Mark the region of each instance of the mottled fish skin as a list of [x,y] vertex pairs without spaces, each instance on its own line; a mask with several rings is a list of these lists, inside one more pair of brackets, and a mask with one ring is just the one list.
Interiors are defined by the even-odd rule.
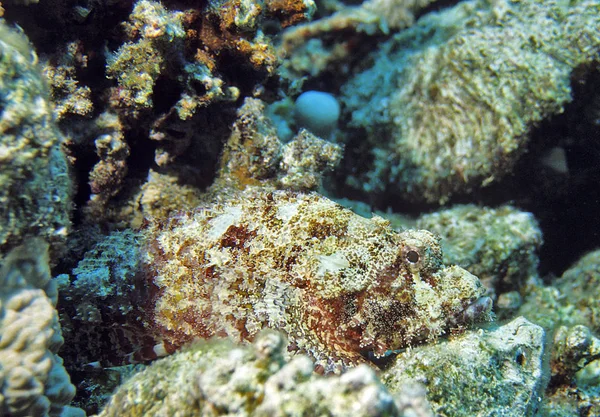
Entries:
[[[263,327],[283,330],[289,338],[290,350],[307,353],[316,360],[318,371],[337,372],[365,361],[364,356],[368,351],[379,357],[389,351],[432,340],[450,330],[459,331],[471,322],[489,316],[489,308],[481,298],[485,291],[477,277],[457,266],[444,267],[438,237],[426,231],[409,230],[399,233],[394,231],[386,220],[376,216],[366,219],[317,194],[249,189],[196,210],[178,214],[165,222],[149,224],[145,231],[144,270],[154,289],[145,319],[145,326],[170,351],[194,339],[219,336],[251,341]],[[475,302],[478,309],[467,309]],[[464,311],[478,311],[475,316]]]

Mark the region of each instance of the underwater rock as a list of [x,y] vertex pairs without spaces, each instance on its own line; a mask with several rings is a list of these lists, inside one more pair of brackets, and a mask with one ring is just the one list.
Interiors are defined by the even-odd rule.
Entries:
[[444,254],[449,263],[458,265],[477,275],[488,290],[488,295],[495,299],[499,295],[506,292],[517,291],[532,277],[537,277],[538,257],[537,253],[542,244],[542,235],[537,221],[531,213],[524,212],[510,206],[503,206],[496,208],[489,208],[472,205],[458,205],[451,208],[424,215],[417,220],[416,227],[439,234],[442,238],[441,243]]
[[[146,0],[140,0],[135,5],[125,28],[132,39],[124,44],[113,54],[108,56],[106,72],[108,77],[116,79],[119,85],[115,91],[113,101],[118,102],[118,107],[129,107],[135,109],[151,108],[153,104],[152,97],[156,81],[160,75],[166,71],[169,64],[183,48],[183,41],[185,37],[185,32],[182,24],[183,12],[169,12],[160,3]],[[217,95],[223,95],[219,88],[221,84],[212,82],[213,88]],[[206,69],[206,77],[210,76],[210,71]]]
[[95,121],[96,135],[94,142],[99,161],[94,166],[89,175],[89,182],[91,193],[89,210],[93,210],[95,206],[99,206],[104,207],[108,199],[117,195],[121,189],[128,170],[127,159],[130,155],[130,148],[125,139],[123,131],[124,127],[121,121],[117,115],[107,112],[98,116]]
[[271,119],[265,115],[265,104],[259,99],[247,98],[238,111],[238,117],[234,125],[230,136],[225,144],[217,179],[212,188],[218,189],[225,187],[243,188],[248,185],[272,186],[289,190],[304,191],[316,190],[321,184],[323,175],[337,166],[342,156],[342,148],[338,145],[322,139],[303,129],[288,142],[284,144],[280,139]]
[[553,334],[550,363],[550,381],[546,396],[539,413],[539,417],[564,417],[576,415],[593,416],[600,414],[600,341],[597,336],[600,331],[600,250],[595,250],[585,255],[548,286],[536,279],[523,289],[524,301],[517,313],[544,327],[549,334]]
[[313,364],[306,356],[298,356],[286,361],[286,340],[278,333],[266,332],[257,337],[252,347],[240,347],[225,341],[200,342],[167,358],[161,359],[128,380],[117,390],[99,417],[174,416],[184,417],[201,416],[269,417],[304,416],[355,417],[432,416],[422,391],[412,389],[410,393],[418,395],[408,401],[400,395],[392,396],[378,380],[374,371],[363,365],[340,376],[323,377],[313,373]]
[[445,415],[459,417],[470,417],[475,415],[524,417],[533,416],[538,406],[544,387],[542,358],[544,350],[544,329],[520,317],[507,324],[495,328],[470,332],[433,344],[417,347],[403,352],[398,355],[393,366],[382,373],[381,380],[393,393],[400,389],[398,384],[416,382],[424,384],[427,390],[427,397],[436,415]]
[[586,326],[577,325],[572,327],[560,326],[556,331],[554,336],[550,363],[551,377],[546,395],[538,413],[538,417],[564,417],[576,415],[583,416],[595,416],[600,414],[600,341]]
[[244,191],[218,195],[213,203],[180,213],[164,221],[151,221],[142,232],[142,269],[150,286],[149,303],[145,306],[142,321],[162,346],[154,349],[170,352],[196,338],[227,336],[236,341],[251,340],[265,327],[280,329],[289,337],[291,350],[307,353],[316,360],[317,367],[327,372],[338,371],[367,361],[363,355],[369,352],[380,358],[389,351],[433,340],[446,333],[460,331],[473,322],[488,319],[491,302],[478,278],[457,266],[444,267],[438,239],[427,231],[408,230],[397,233],[381,217],[363,218],[317,194],[248,188]]
[[58,253],[62,251],[70,225],[71,197],[71,183],[67,161],[61,149],[63,137],[55,124],[46,86],[34,52],[27,39],[23,34],[11,29],[0,20],[0,257],[11,248],[19,245],[29,236],[36,236],[49,241],[52,250]]
[[519,314],[549,330],[562,325],[570,327],[577,325],[583,325],[590,328],[594,333],[600,333],[600,250],[595,250],[585,255],[548,286],[538,285],[533,285],[529,288],[523,304],[519,310]]
[[561,112],[565,104],[571,100],[571,75],[577,67],[579,75],[595,60],[600,49],[600,15],[597,2],[592,0],[571,2],[523,0],[522,1],[461,1],[454,7],[435,13],[429,13],[412,26],[381,45],[380,49],[372,56],[373,66],[360,72],[343,87],[340,99],[357,136],[353,142],[365,152],[355,152],[361,160],[348,162],[355,166],[369,167],[347,179],[348,185],[365,192],[393,191],[402,198],[418,202],[445,203],[453,194],[464,194],[498,180],[508,172],[526,149],[530,129],[545,118]]
[[[325,74],[331,74],[338,78],[340,74],[349,75],[349,67],[359,58],[372,51],[371,44],[375,45],[381,36],[411,26],[415,21],[415,16],[434,0],[366,0],[359,6],[338,6],[332,15],[286,29],[282,34],[278,52],[285,57],[278,71],[282,79],[289,83],[291,91],[297,91],[307,79],[314,79]],[[325,2],[320,4],[320,10],[327,7]]]
[[539,413],[539,417],[563,417],[575,415],[593,416],[600,414],[600,341],[597,336],[600,331],[600,250],[595,250],[585,255],[548,286],[534,280],[521,291],[525,294],[523,303],[517,313],[544,327],[548,333],[553,335],[550,365],[551,377],[546,396]]
[[48,262],[48,245],[40,240],[32,240],[10,252],[5,258],[0,271],[0,415],[15,417],[35,417],[82,416],[84,412],[67,406],[75,395],[75,387],[70,383],[70,379],[63,366],[62,359],[56,354],[63,343],[58,317],[55,307],[58,296],[56,284],[51,278]]

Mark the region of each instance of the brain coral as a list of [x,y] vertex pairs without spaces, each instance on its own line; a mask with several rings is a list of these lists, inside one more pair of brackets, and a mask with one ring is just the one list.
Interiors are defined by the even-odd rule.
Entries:
[[56,285],[51,279],[47,253],[48,246],[40,240],[33,240],[26,245],[16,248],[5,258],[0,271],[0,415],[15,417],[38,416],[42,417],[66,415],[67,410],[74,416],[84,415],[67,406],[76,393],[62,364],[62,359],[56,354],[63,342],[57,313],[54,307],[58,296]]
[[373,57],[374,65],[357,75],[344,86],[342,101],[351,117],[351,126],[359,128],[360,143],[367,139],[366,149],[370,154],[369,169],[349,179],[350,185],[365,191],[394,190],[404,197],[419,201],[443,202],[456,193],[464,193],[490,183],[503,176],[525,150],[530,129],[544,118],[562,111],[564,104],[571,100],[570,77],[575,68],[594,61],[600,49],[600,9],[597,1],[502,1],[466,1],[441,12],[428,14],[415,25],[393,37]]

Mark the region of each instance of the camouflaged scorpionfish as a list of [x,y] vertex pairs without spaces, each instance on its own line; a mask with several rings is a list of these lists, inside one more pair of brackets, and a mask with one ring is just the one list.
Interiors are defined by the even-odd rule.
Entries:
[[289,338],[290,350],[304,352],[315,358],[317,371],[336,372],[365,361],[366,355],[383,356],[386,352],[433,339],[449,330],[457,330],[489,315],[491,303],[477,277],[457,266],[444,267],[437,237],[428,232],[409,230],[397,234],[381,217],[363,218],[320,195],[280,191],[247,190],[209,206],[175,216],[163,224],[153,224],[146,229],[145,268],[155,288],[146,324],[169,351],[195,338],[229,336],[236,340],[251,340],[265,327],[283,330]]

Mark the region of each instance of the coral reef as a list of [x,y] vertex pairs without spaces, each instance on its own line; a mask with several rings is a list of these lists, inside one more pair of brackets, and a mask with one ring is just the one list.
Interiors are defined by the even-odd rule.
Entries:
[[[258,75],[258,80],[274,73],[279,62],[269,39],[261,30],[264,19],[277,18],[284,27],[309,18],[315,10],[311,0],[285,1],[268,0],[262,6],[247,0],[215,2],[206,6],[204,10],[189,9],[182,12],[168,11],[159,3],[146,0],[140,0],[136,4],[125,29],[130,40],[122,45],[108,61],[107,74],[117,79],[119,86],[112,97],[120,107],[135,108],[149,108],[153,106],[152,95],[157,79],[161,76],[172,79],[175,73],[181,78],[176,82],[183,87],[179,100],[174,107],[180,119],[185,120],[191,117],[198,109],[216,100],[236,101],[240,92],[238,87],[227,86],[223,78],[228,78],[226,67],[219,65],[224,55],[230,55]],[[218,74],[220,68],[224,74]]]
[[152,286],[151,301],[144,309],[146,328],[152,330],[167,352],[194,339],[226,335],[237,341],[250,340],[265,326],[283,330],[290,339],[290,349],[307,353],[316,360],[318,370],[338,372],[350,366],[366,362],[363,353],[370,352],[379,358],[388,351],[432,340],[445,333],[460,331],[475,321],[488,319],[491,302],[477,278],[458,266],[444,267],[438,239],[429,232],[412,230],[395,233],[381,217],[363,218],[319,195],[267,190],[249,187],[245,191],[219,195],[214,203],[201,206],[191,212],[182,212],[163,222],[151,222],[145,230],[142,254],[146,278]]
[[[239,95],[258,94],[265,89],[261,84],[273,77],[280,60],[272,44],[273,27],[280,29],[310,18],[316,8],[311,0],[254,2],[250,1],[207,2],[200,4],[176,4],[141,0],[133,3],[119,2],[111,5],[86,0],[77,4],[59,1],[52,7],[43,2],[26,16],[22,8],[14,6],[9,14],[32,34],[41,51],[55,113],[69,137],[67,144],[70,157],[82,182],[89,181],[90,191],[82,185],[80,197],[89,196],[84,215],[92,222],[111,229],[116,224],[140,225],[140,217],[171,211],[173,200],[148,198],[177,194],[167,187],[172,185],[183,193],[198,194],[213,181],[222,145],[227,136]],[[146,205],[140,206],[141,194],[147,194]],[[154,161],[148,158],[147,152],[154,152]],[[152,213],[145,213],[145,207],[152,207]],[[179,196],[175,201],[188,200]],[[65,29],[55,32],[57,26]]]
[[600,357],[600,343],[598,336],[600,325],[598,318],[600,314],[599,289],[600,265],[600,249],[585,255],[550,285],[545,286],[538,282],[534,282],[522,290],[527,293],[525,299],[518,312],[534,322],[541,325],[554,334],[551,356],[551,376],[547,399],[540,412],[540,416],[552,416],[559,417],[577,414],[591,416],[600,412],[600,404],[598,394],[600,390],[600,383],[598,366]]
[[382,373],[381,379],[391,392],[396,392],[399,388],[398,384],[420,382],[426,386],[428,399],[436,415],[461,416],[487,415],[510,416],[533,416],[539,404],[544,387],[542,356],[544,351],[544,330],[520,317],[505,325],[477,332],[468,332],[457,337],[434,344],[417,347],[399,354],[394,365]]
[[47,89],[37,62],[37,57],[23,34],[9,28],[0,19],[0,227],[0,255],[23,242],[27,236],[38,236],[49,241],[54,251],[61,252],[70,225],[71,195],[71,184],[67,162],[61,148],[63,138],[54,123],[52,108],[49,101]]
[[375,44],[377,37],[413,25],[417,12],[432,2],[432,0],[367,0],[359,6],[339,7],[333,15],[296,26],[284,31],[278,48],[280,54],[286,57],[279,70],[280,76],[289,83],[292,92],[298,90],[306,79],[311,79],[328,73],[337,75],[341,70],[346,75],[349,71],[349,66],[359,56],[368,53],[368,45]]
[[536,220],[531,213],[524,212],[510,206],[491,208],[480,207],[473,205],[459,205],[450,208],[422,216],[416,221],[416,227],[439,234],[442,238],[441,243],[446,259],[451,263],[466,268],[472,273],[478,276],[488,290],[488,294],[495,299],[497,295],[507,292],[520,290],[530,277],[537,276],[538,257],[537,253],[542,243],[542,235]]
[[[0,369],[0,416],[82,416],[82,411],[103,416],[170,415],[291,416],[589,416],[600,414],[600,248],[596,231],[599,164],[600,6],[596,0],[467,0],[448,2],[424,0],[245,0],[176,1],[0,0],[0,131]],[[355,209],[356,215],[323,195]]]
[[368,168],[348,179],[348,185],[365,192],[393,192],[405,199],[435,203],[447,201],[454,194],[464,194],[495,181],[509,172],[526,148],[530,129],[544,118],[561,112],[565,104],[571,100],[570,78],[576,68],[581,74],[586,64],[592,65],[600,49],[600,16],[596,1],[560,2],[516,1],[505,0],[497,2],[466,1],[446,10],[426,15],[414,25],[383,44],[370,60],[375,64],[358,74],[343,86],[341,100],[351,119],[349,126],[354,129],[368,156],[352,164],[358,166],[367,164]]
[[37,416],[44,417],[75,415],[79,416],[84,415],[81,410],[69,409],[68,404],[76,393],[62,364],[62,359],[56,354],[63,343],[57,314],[54,307],[58,296],[56,285],[51,279],[48,263],[48,245],[40,240],[30,240],[13,250],[5,257],[0,270],[0,332],[1,336],[0,351],[0,414],[15,417]]
[[580,325],[569,328],[563,326],[559,327],[555,333],[550,365],[551,365],[551,376],[548,393],[538,412],[539,417],[553,416],[558,417],[578,415],[591,416],[597,415],[600,411],[600,380],[599,376],[600,344],[600,339],[594,336],[587,327]]
[[133,376],[118,389],[99,417],[117,416],[121,417],[177,415],[183,417],[190,416],[237,416],[242,417],[277,416],[329,416],[384,417],[416,415],[424,417],[432,415],[422,393],[410,402],[403,402],[401,396],[393,397],[378,380],[373,371],[365,366],[353,369],[341,376],[325,378],[314,374],[312,362],[306,356],[297,356],[288,361],[285,357],[286,340],[278,333],[260,333],[252,347],[237,347],[226,341],[215,341],[199,343],[169,357],[157,361],[143,371]]
[[68,115],[74,115],[86,117],[91,117],[93,110],[93,103],[91,97],[91,89],[87,86],[82,86],[77,79],[77,69],[87,66],[86,57],[81,55],[81,43],[73,41],[67,44],[64,51],[62,51],[56,60],[44,63],[43,70],[44,77],[48,82],[50,89],[50,99],[54,107],[53,111],[56,119],[60,120],[64,118]]
[[519,309],[519,313],[534,322],[548,329],[554,329],[561,325],[568,326],[583,325],[588,327],[595,333],[600,332],[600,298],[598,289],[600,288],[600,249],[587,254],[574,264],[549,286],[537,285],[533,284],[526,288],[527,294],[523,306]]
[[257,99],[247,98],[238,112],[238,118],[224,149],[215,188],[224,187],[243,188],[248,185],[272,186],[289,190],[306,191],[319,189],[324,172],[334,169],[342,157],[342,150],[340,146],[321,139],[303,129],[285,145],[281,142],[271,120],[266,116],[264,103]]

